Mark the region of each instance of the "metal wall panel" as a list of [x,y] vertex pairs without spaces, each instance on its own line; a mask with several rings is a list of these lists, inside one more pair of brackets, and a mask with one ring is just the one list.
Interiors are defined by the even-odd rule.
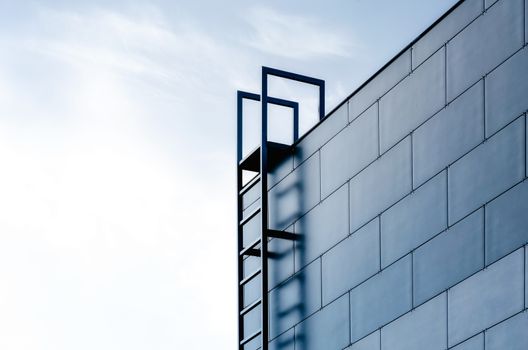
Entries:
[[425,349],[432,350],[442,350],[447,348],[447,298],[445,293],[426,303],[381,329],[381,346],[383,350],[421,350]]
[[505,0],[497,3],[450,41],[447,46],[447,95],[449,102],[485,75],[516,51],[522,47],[524,39],[524,0]]
[[416,250],[413,259],[413,271],[414,305],[418,305],[466,278],[484,267],[484,226],[483,211],[482,209],[469,216]]
[[448,324],[449,346],[454,345],[524,309],[524,249],[521,248],[492,265],[487,269],[465,280],[449,290],[448,303]]
[[411,256],[408,255],[357,287],[350,292],[351,321],[351,336],[353,342],[360,339],[408,311],[412,309],[412,265]]
[[480,81],[416,130],[413,134],[413,183],[416,188],[435,174],[444,169],[484,140],[484,106],[483,81]]
[[449,219],[450,224],[455,222],[523,179],[525,175],[525,143],[524,118],[520,118],[479,146],[449,167],[448,175]]
[[411,194],[400,201],[383,213],[381,216],[382,267],[386,266],[403,256],[445,229],[447,225],[447,185],[446,172],[444,171],[426,183]]
[[486,135],[489,136],[525,112],[528,108],[528,47],[518,52],[486,77]]
[[379,223],[379,219],[377,218],[372,221],[341,242],[333,249],[322,256],[322,281],[323,305],[328,303],[378,272],[380,268]]
[[379,104],[380,134],[380,145],[382,154],[426,120],[440,110],[445,104],[445,52],[442,48],[419,67],[409,76],[402,81],[393,89],[380,99]]

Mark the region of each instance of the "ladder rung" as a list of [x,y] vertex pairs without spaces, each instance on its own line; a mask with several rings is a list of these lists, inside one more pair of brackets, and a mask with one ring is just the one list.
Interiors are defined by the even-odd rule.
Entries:
[[244,345],[246,344],[261,334],[261,330],[259,330],[257,331],[246,338],[240,342],[240,345]]
[[240,315],[243,316],[249,312],[261,303],[261,299],[258,299],[246,307],[242,310],[241,309]]
[[251,189],[254,185],[260,181],[260,174],[259,174],[256,176],[245,185],[243,187],[239,192],[239,195],[243,195]]
[[300,237],[300,235],[288,232],[282,231],[272,230],[268,230],[268,236],[272,238],[276,238],[290,240],[298,240]]
[[249,256],[251,256],[260,257],[261,255],[260,249],[250,249],[246,251],[244,255]]
[[[262,241],[260,240],[262,239],[258,238],[248,246],[241,250],[240,252],[240,256],[248,255],[259,256],[260,256],[260,251],[256,249],[253,249]],[[254,255],[254,251],[259,251],[259,255]]]
[[259,207],[258,207],[245,218],[244,219],[240,221],[239,225],[242,226],[252,219],[255,216],[260,212],[261,208]]
[[258,269],[242,280],[240,282],[240,286],[242,286],[244,285],[260,274],[261,270],[259,269]]

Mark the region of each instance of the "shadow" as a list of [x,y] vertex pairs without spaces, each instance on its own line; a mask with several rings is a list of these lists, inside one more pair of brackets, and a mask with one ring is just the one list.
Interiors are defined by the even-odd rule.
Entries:
[[[302,166],[289,176],[295,176],[295,181],[279,191],[273,191],[273,196],[270,200],[270,217],[273,215],[274,229],[281,230],[295,234],[295,239],[291,241],[282,240],[274,238],[270,239],[270,265],[269,269],[270,279],[270,318],[270,350],[298,350],[305,349],[304,332],[301,324],[297,324],[307,316],[306,303],[306,281],[307,277],[304,269],[297,271],[306,264],[305,249],[305,243],[300,232],[304,232],[303,223],[299,219],[305,211],[305,200],[304,191],[305,177]],[[301,157],[300,151],[294,149],[289,159],[293,161],[294,157]],[[285,200],[296,208],[284,208],[280,203]],[[291,201],[292,196],[296,199]],[[274,241],[285,241],[279,243]]]

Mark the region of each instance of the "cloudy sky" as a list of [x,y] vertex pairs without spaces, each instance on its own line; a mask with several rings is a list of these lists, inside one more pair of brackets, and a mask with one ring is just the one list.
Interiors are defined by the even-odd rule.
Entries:
[[260,66],[266,65],[326,79],[329,111],[452,5],[456,0],[433,0],[239,1],[132,1],[0,0],[0,348],[5,350],[234,349],[236,344],[235,135],[235,97],[237,88],[260,93]]

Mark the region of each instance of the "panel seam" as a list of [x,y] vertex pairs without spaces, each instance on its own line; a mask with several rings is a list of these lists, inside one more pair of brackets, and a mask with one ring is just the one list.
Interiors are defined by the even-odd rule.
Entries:
[[411,167],[411,192],[415,191],[414,190],[414,153],[413,149],[414,149],[413,139],[413,135],[414,131],[411,131],[410,136],[410,145],[411,159],[410,163]]
[[487,140],[487,134],[486,127],[487,127],[486,123],[487,117],[486,98],[486,77],[485,75],[482,79],[483,83],[483,112],[484,116],[483,120],[483,124],[484,134],[483,132],[484,137],[484,141]]
[[446,293],[446,349],[449,348],[449,290],[451,289],[447,289],[445,293]]
[[488,266],[487,265],[487,261],[486,242],[486,208],[487,204],[484,204],[483,207],[483,249],[484,263],[484,267]]
[[450,202],[449,194],[449,166],[447,166],[445,170],[446,172],[446,227],[448,230],[450,226],[449,207],[449,200]]
[[444,45],[444,88],[445,106],[449,105],[448,104],[447,85],[447,80],[448,75],[447,72],[448,68],[447,59],[447,49],[448,51],[447,41]]

